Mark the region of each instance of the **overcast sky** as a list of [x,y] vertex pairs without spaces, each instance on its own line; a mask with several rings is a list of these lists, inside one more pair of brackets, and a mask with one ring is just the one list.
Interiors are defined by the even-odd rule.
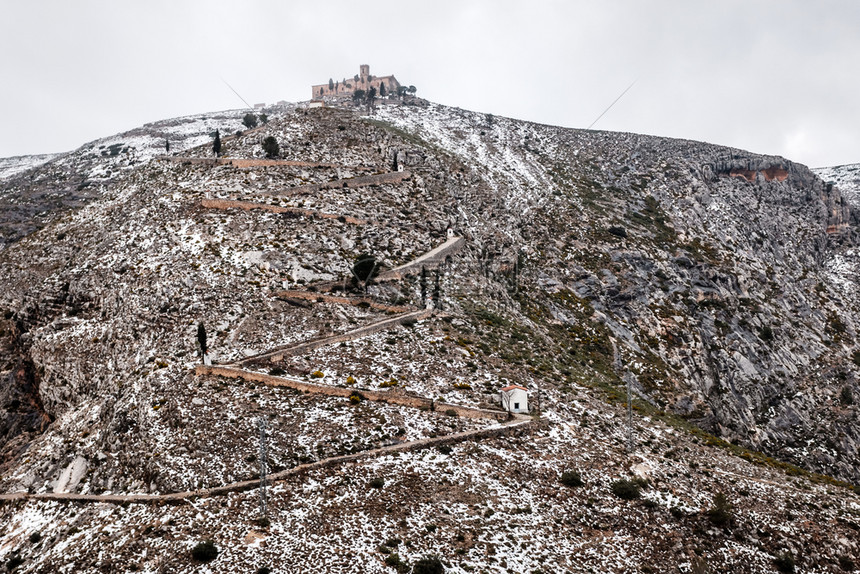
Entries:
[[786,157],[814,167],[860,162],[860,0],[539,0],[327,1],[113,0],[3,0],[0,27],[0,157],[71,150],[91,140],[164,118],[242,107],[242,102],[221,81],[226,79],[249,103],[309,100],[311,84],[353,76],[365,62],[376,76],[392,74],[431,101],[505,116],[570,127],[587,128],[633,81],[637,82],[593,128],[697,139]]

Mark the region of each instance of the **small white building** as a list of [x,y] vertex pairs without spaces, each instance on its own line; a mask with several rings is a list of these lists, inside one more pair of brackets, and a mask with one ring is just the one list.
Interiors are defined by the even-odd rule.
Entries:
[[511,385],[501,389],[499,396],[502,408],[506,411],[514,413],[528,413],[528,390],[524,387],[517,385]]

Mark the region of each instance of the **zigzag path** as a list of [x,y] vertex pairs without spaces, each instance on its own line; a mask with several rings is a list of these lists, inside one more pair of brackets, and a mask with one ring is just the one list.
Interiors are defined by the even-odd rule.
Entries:
[[432,314],[432,310],[420,310],[404,313],[390,318],[384,319],[345,333],[332,335],[294,345],[283,346],[233,363],[232,366],[243,366],[268,359],[279,363],[284,357],[293,356],[302,353],[311,351],[322,346],[355,339],[413,320],[417,321],[428,317]]

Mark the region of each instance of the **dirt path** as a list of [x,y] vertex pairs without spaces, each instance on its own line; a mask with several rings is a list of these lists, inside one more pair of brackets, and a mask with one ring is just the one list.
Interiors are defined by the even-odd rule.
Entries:
[[417,321],[427,318],[432,314],[432,310],[419,310],[402,314],[373,323],[345,333],[332,335],[298,344],[279,347],[261,354],[255,355],[236,362],[229,366],[243,366],[268,359],[274,362],[280,362],[284,357],[291,356],[311,351],[322,346],[355,339],[411,321]]
[[411,176],[410,172],[393,172],[333,180],[322,183],[310,184],[299,186],[276,192],[259,192],[260,194],[278,197],[310,194],[321,190],[343,188],[359,188],[374,185],[399,183],[410,178]]
[[416,310],[414,308],[403,306],[395,306],[382,304],[365,297],[359,298],[355,298],[341,297],[306,291],[284,290],[274,293],[275,297],[286,300],[293,299],[298,299],[313,302],[320,302],[340,304],[356,306],[366,306],[373,309],[394,313],[405,313]]
[[183,163],[201,165],[225,165],[240,168],[263,167],[276,167],[280,166],[291,167],[325,168],[338,169],[345,169],[365,171],[370,171],[377,168],[362,166],[350,166],[339,164],[335,164],[289,160],[232,158],[226,157],[214,158],[210,158],[186,156],[159,156],[156,158],[176,163]]
[[203,208],[222,209],[262,210],[277,213],[287,213],[309,217],[316,217],[324,219],[335,219],[347,223],[358,225],[367,225],[369,221],[348,216],[326,213],[314,210],[295,207],[285,207],[256,202],[234,200],[216,199],[204,199],[200,201]]
[[[333,457],[301,465],[269,475],[268,480],[269,484],[283,481],[310,471],[327,468],[393,453],[414,451],[436,446],[455,444],[463,441],[500,436],[527,429],[536,422],[529,418],[516,418],[512,422],[493,427],[462,432],[440,437],[422,439],[391,445],[357,453]],[[0,502],[8,502],[32,500],[43,500],[64,502],[121,504],[140,503],[180,503],[191,499],[225,495],[229,493],[247,491],[259,487],[259,479],[231,483],[216,487],[160,495],[140,494],[117,495],[111,494],[104,495],[65,493],[46,493],[32,494],[21,492],[0,495]]]
[[194,371],[199,375],[210,375],[242,379],[271,386],[291,388],[302,392],[349,398],[355,395],[362,399],[400,405],[425,410],[444,412],[453,415],[476,419],[490,419],[500,421],[508,420],[509,416],[521,416],[498,409],[487,409],[476,407],[470,407],[438,401],[418,395],[405,392],[399,389],[380,390],[306,382],[260,372],[225,366],[208,366],[198,365]]
[[420,267],[434,267],[445,261],[445,258],[459,250],[465,242],[464,237],[451,237],[442,244],[409,262],[382,273],[377,277],[377,281],[389,281],[399,279],[406,275],[420,271]]

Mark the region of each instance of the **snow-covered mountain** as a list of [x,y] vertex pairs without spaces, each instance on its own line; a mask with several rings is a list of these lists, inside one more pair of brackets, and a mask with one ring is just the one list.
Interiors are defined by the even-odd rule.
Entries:
[[[850,572],[860,551],[858,475],[857,219],[839,189],[789,160],[691,141],[552,127],[411,100],[383,102],[371,115],[344,109],[287,108],[260,129],[224,139],[223,158],[212,158],[210,129],[232,133],[243,112],[199,116],[167,158],[157,149],[169,127],[161,125],[94,143],[2,182],[4,198],[28,197],[48,214],[36,225],[22,215],[0,258],[0,374],[1,498],[0,558],[22,571],[260,572],[705,572]],[[498,391],[526,387],[533,415],[506,416]],[[53,207],[45,198],[74,196],[69,180],[97,182],[98,192]],[[267,518],[262,521],[260,477],[263,452],[268,465]],[[204,325],[211,366],[202,365],[199,324]],[[266,158],[262,143],[269,136],[279,143],[277,158]],[[635,399],[628,426],[627,385]]]

